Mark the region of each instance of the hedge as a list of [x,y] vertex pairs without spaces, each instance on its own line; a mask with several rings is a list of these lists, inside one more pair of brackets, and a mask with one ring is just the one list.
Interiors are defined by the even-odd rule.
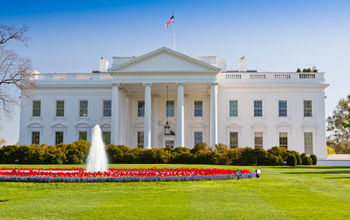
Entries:
[[[282,165],[286,162],[289,166],[302,165],[309,165],[317,163],[317,158],[314,154],[309,157],[304,154],[300,155],[295,151],[290,151],[282,147],[274,147],[266,151],[262,148],[249,148],[251,147],[228,149],[227,145],[221,144],[216,145],[214,149],[209,148],[206,143],[199,143],[192,149],[182,147],[178,147],[174,149],[169,147],[157,148],[144,150],[141,148],[130,148],[124,145],[107,145],[106,150],[110,163],[148,163],[146,164],[159,163],[192,164],[211,164],[234,165],[269,165],[278,166]],[[90,143],[86,141],[81,140],[69,144],[49,145],[10,145],[0,148],[0,163],[7,164],[80,164],[85,163],[90,147]]]

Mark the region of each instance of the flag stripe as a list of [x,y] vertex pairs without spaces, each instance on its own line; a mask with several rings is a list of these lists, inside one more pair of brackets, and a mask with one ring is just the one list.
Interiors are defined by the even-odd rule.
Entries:
[[173,14],[167,22],[166,21],[165,28],[168,28],[169,24],[174,22],[174,16]]

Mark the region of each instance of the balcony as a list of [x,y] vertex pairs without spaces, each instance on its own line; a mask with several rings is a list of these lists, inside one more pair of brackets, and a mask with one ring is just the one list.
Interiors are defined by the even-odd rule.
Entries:
[[218,77],[220,84],[325,84],[324,72],[299,73],[295,72],[241,72],[227,71],[219,74]]

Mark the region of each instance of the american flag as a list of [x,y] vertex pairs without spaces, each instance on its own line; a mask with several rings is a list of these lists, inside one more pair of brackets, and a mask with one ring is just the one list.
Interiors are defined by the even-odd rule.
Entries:
[[174,16],[173,14],[167,22],[166,21],[165,28],[168,28],[169,24],[174,22]]

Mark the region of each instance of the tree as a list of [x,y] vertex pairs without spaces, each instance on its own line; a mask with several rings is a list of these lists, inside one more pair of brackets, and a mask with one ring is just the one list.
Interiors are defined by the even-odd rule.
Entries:
[[28,91],[34,87],[34,83],[29,80],[30,72],[32,68],[30,60],[21,57],[13,51],[6,49],[6,44],[12,40],[16,40],[21,42],[26,43],[28,39],[25,35],[28,29],[25,25],[19,28],[4,25],[0,25],[0,106],[1,104],[0,110],[3,110],[7,114],[11,112],[13,106],[18,103],[18,96],[13,92],[15,88],[20,89],[24,96],[28,95],[27,90]]
[[347,128],[350,128],[350,105],[349,101],[350,99],[350,95],[348,95],[347,112],[348,112],[347,115],[346,119],[342,122],[343,126]]
[[350,96],[348,96],[347,99],[343,98],[338,102],[338,104],[333,112],[332,116],[328,117],[327,122],[328,123],[327,130],[330,134],[331,135],[327,136],[327,141],[328,145],[334,148],[336,153],[350,153],[350,132],[349,119],[350,115],[349,111],[350,105]]

